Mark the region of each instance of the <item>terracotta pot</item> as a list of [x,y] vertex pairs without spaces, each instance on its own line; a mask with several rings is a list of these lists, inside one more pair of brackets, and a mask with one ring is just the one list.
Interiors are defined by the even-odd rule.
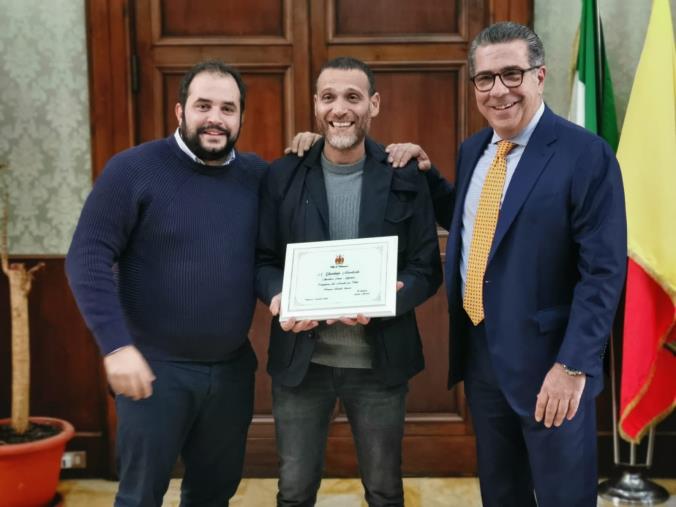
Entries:
[[[34,423],[47,424],[60,427],[63,431],[51,437],[33,442],[17,444],[0,445],[0,507],[46,507],[54,499],[60,471],[61,460],[66,444],[74,435],[74,428],[70,423],[59,419],[43,417],[31,417],[30,421]],[[0,424],[8,424],[10,419],[1,419]]]

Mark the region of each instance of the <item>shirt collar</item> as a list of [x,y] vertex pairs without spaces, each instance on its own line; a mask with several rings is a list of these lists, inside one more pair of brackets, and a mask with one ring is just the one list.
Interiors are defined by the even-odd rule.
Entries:
[[[206,165],[204,161],[197,157],[189,148],[185,143],[182,138],[179,132],[179,128],[177,128],[174,134],[174,137],[180,149],[185,153],[195,162],[204,165]],[[234,147],[228,155],[225,160],[221,165],[223,166],[228,165],[236,158],[236,153]]]
[[[533,132],[544,112],[545,106],[543,100],[538,109],[531,119],[527,126],[518,134],[508,140],[516,145],[525,146],[528,142]],[[503,139],[494,132],[490,143],[496,143]]]

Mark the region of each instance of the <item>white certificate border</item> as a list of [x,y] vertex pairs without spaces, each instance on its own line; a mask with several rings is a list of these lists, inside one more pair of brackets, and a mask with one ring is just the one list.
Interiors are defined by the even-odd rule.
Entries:
[[[324,320],[342,316],[353,317],[360,313],[368,317],[390,317],[396,315],[396,296],[398,237],[394,236],[377,237],[287,244],[280,313],[280,322],[293,318],[297,320]],[[323,307],[310,310],[291,310],[291,294],[294,278],[294,259],[298,259],[298,254],[304,251],[320,249],[334,252],[345,248],[358,247],[379,247],[383,250],[381,266],[386,281],[380,286],[384,288],[384,293],[380,298],[382,302],[365,305],[330,307]]]

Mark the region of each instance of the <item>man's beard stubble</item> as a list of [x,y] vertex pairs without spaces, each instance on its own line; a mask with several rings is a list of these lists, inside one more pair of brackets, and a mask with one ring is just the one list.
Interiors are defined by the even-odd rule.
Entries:
[[369,120],[364,118],[358,119],[355,123],[355,129],[354,133],[336,134],[331,133],[328,122],[317,118],[319,132],[325,139],[329,145],[338,150],[349,150],[353,148],[363,141],[367,134],[369,126]]
[[[192,135],[188,134],[186,118],[184,112],[182,121],[179,127],[179,132],[186,145],[194,155],[203,161],[213,161],[224,160],[234,147],[238,139],[239,133],[235,136],[231,136],[231,130],[215,126],[204,126],[198,127]],[[201,143],[199,135],[207,130],[217,130],[223,133],[227,136],[227,141],[224,147],[220,149],[209,149],[204,147]]]

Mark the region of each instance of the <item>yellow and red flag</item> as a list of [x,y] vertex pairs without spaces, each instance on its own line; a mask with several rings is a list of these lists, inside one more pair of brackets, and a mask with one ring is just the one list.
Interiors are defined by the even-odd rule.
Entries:
[[617,152],[624,179],[627,208],[629,264],[627,278],[621,389],[620,434],[628,441],[638,442],[649,428],[671,412],[676,403],[676,55],[669,0],[654,0],[646,37],[633,85]]

